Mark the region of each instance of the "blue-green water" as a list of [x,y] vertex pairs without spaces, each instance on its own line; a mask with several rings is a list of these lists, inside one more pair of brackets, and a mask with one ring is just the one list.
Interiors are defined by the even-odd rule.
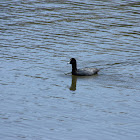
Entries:
[[[1,0],[0,5],[0,127],[0,139],[5,140],[25,139],[30,140],[119,140],[140,140],[140,46],[140,22],[139,18],[140,12],[140,3],[136,0],[128,0],[109,1],[97,0],[93,1],[89,0],[85,1],[78,0],[72,1],[62,1],[28,0],[24,1],[12,0]],[[77,58],[78,68],[89,67],[94,67],[102,69],[98,75],[89,77],[80,77],[72,76],[66,73],[71,72],[71,65],[66,65],[71,57]]]

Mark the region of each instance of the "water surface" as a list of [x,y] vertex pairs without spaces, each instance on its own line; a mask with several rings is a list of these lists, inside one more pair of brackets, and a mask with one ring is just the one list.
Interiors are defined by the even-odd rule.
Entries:
[[[140,35],[139,16],[140,12],[140,3],[136,0],[125,0],[111,1],[97,0],[93,1],[89,0],[85,1],[77,0],[58,1],[52,0],[48,1],[44,0],[39,1],[32,0],[28,1],[8,0],[7,1],[1,0],[0,5],[0,68],[0,135],[0,139],[5,140],[25,139],[34,140],[96,140],[100,139],[105,140],[125,140],[140,140],[140,95],[140,47],[139,43]],[[87,77],[76,77],[66,73],[71,73],[71,65],[66,65],[71,57],[76,57],[79,68],[86,67],[95,67],[101,69],[98,75]]]

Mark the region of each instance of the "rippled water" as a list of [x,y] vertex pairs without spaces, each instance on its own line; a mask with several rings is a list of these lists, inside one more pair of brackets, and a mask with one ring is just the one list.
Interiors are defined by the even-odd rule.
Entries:
[[[0,82],[0,139],[5,140],[25,139],[42,140],[108,140],[125,140],[140,139],[140,72],[140,18],[140,2],[137,0],[125,0],[111,1],[97,0],[93,1],[89,0],[84,1],[78,0],[54,1],[56,0],[29,0],[21,1],[17,0],[7,1],[1,0],[0,5]],[[66,63],[72,57],[76,57],[79,68],[86,67],[94,67],[102,69],[98,75],[89,77],[80,77],[72,76],[66,73],[71,72],[71,66]]]

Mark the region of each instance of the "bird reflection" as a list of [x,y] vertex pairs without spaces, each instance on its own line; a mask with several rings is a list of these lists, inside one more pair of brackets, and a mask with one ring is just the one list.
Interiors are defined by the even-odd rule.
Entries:
[[73,91],[77,90],[76,89],[77,76],[73,75],[72,76],[72,80],[71,87],[69,89]]

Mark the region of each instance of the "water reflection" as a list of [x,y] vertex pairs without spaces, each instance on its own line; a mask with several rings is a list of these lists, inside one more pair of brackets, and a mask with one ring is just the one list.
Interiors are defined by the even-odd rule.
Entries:
[[97,81],[98,74],[91,76],[81,76],[71,75],[72,80],[71,85],[69,88],[71,91],[75,91],[76,89],[77,79],[81,81],[82,80],[83,80],[85,81],[83,82],[88,81],[89,84],[87,85],[90,85],[89,81],[90,82],[94,82],[92,81],[96,79]]
[[72,81],[71,85],[69,89],[73,91],[77,90],[76,89],[77,76],[73,75],[72,76]]

